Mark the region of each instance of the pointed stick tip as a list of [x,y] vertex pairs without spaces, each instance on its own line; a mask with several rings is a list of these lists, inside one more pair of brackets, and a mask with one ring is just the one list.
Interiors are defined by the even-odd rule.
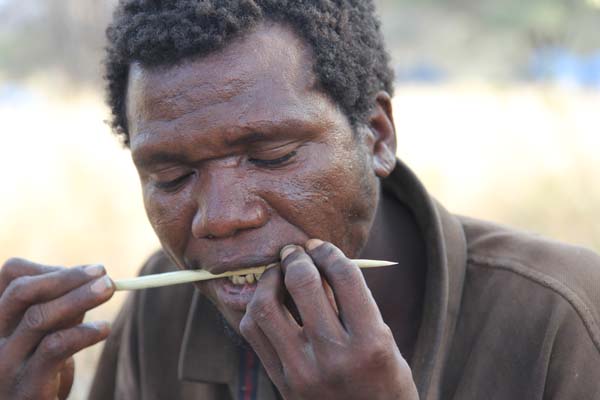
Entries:
[[373,268],[389,266],[398,264],[399,263],[395,262],[380,260],[358,259],[360,260],[354,260],[360,268]]

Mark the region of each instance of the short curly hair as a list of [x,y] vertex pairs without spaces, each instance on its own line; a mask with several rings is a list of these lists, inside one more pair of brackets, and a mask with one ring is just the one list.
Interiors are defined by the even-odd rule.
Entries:
[[107,31],[108,44],[104,63],[108,105],[111,110],[113,131],[122,138],[125,145],[129,147],[129,135],[126,116],[125,101],[130,64],[134,61],[146,66],[173,65],[187,58],[204,55],[224,47],[232,39],[247,32],[262,21],[267,20],[284,24],[290,27],[312,47],[315,62],[313,68],[322,90],[332,98],[345,113],[353,127],[365,119],[374,104],[373,100],[377,92],[384,90],[393,95],[393,76],[372,0],[120,0]]

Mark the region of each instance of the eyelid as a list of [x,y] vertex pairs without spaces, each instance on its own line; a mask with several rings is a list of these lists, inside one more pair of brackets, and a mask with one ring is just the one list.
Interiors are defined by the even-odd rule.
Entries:
[[292,150],[294,151],[289,152],[281,157],[280,157],[273,159],[260,159],[252,157],[249,157],[249,161],[255,164],[257,164],[265,166],[278,166],[283,164],[293,158],[297,154],[296,150]]
[[166,178],[160,179],[156,177],[152,178],[154,186],[161,190],[169,191],[173,191],[179,188],[179,186],[183,184],[190,177],[195,174],[195,171],[183,171],[178,174],[173,174],[174,176],[170,178]]
[[281,157],[286,155],[293,151],[297,150],[305,144],[296,139],[296,140],[277,141],[273,143],[266,143],[262,145],[250,148],[248,153],[251,158],[262,159],[273,159]]

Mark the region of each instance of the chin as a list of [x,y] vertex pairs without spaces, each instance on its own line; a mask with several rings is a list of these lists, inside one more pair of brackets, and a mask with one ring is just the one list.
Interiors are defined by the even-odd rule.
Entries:
[[[240,335],[239,327],[241,320],[244,316],[246,307],[253,294],[253,289],[249,297],[247,292],[244,297],[238,294],[231,295],[227,293],[227,289],[231,289],[231,285],[227,279],[215,279],[208,281],[194,283],[197,288],[206,298],[210,300],[217,310],[218,310],[223,321],[228,327],[228,329]],[[224,295],[227,298],[223,299]]]

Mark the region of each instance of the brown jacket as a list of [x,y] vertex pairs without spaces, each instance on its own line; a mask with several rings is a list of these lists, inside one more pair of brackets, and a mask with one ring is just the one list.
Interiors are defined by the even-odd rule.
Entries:
[[[485,222],[451,215],[430,197],[410,170],[399,162],[391,177],[384,181],[384,187],[414,212],[427,243],[428,268],[423,317],[413,358],[409,360],[421,400],[447,399],[466,400],[498,399],[591,400],[600,399],[600,257],[589,250],[552,241]],[[260,364],[253,367],[253,393],[249,395],[247,358],[223,333],[222,324],[215,309],[189,285],[139,291],[130,296],[113,326],[113,333],[106,343],[90,395],[91,400],[226,399],[277,399],[277,393]],[[143,267],[142,274],[169,271],[170,261],[159,251]]]

